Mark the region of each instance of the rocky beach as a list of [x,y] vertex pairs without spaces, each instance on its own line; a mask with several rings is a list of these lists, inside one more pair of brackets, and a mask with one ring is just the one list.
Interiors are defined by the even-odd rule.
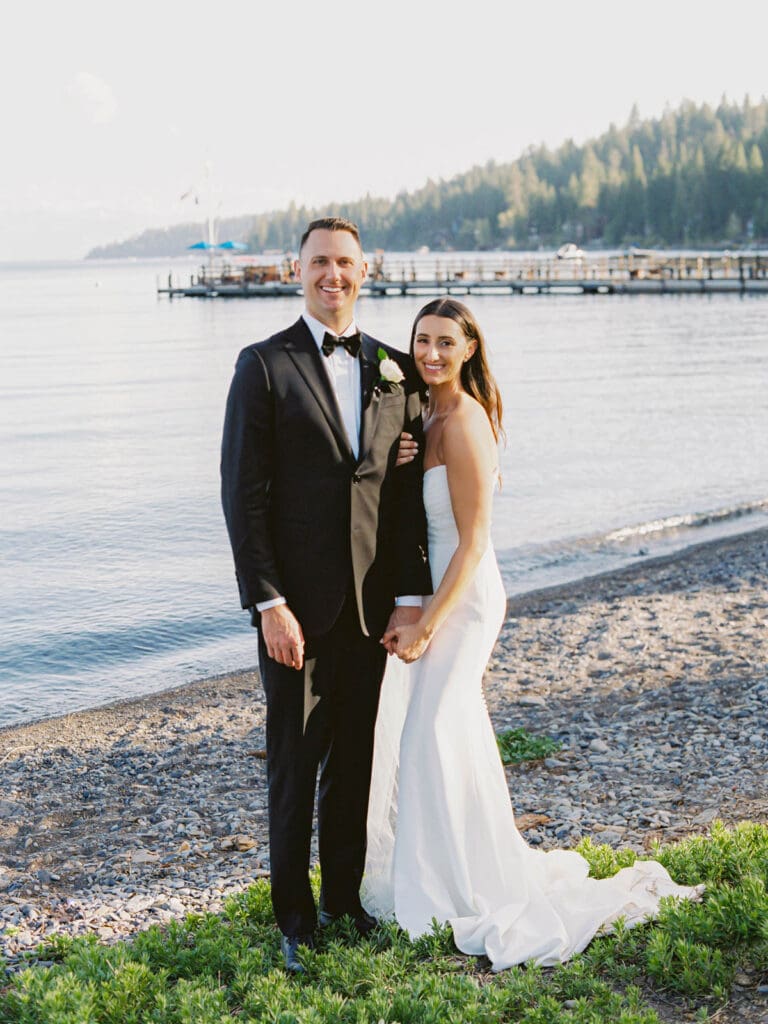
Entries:
[[[768,822],[768,670],[766,663],[768,596],[768,530],[757,530],[579,582],[510,599],[507,618],[486,677],[486,698],[496,731],[517,727],[561,741],[560,751],[544,760],[507,768],[512,805],[528,841],[545,849],[576,844],[581,837],[647,852],[655,839],[664,843],[707,830],[713,820]],[[219,911],[226,896],[269,874],[263,696],[256,670],[201,681],[181,688],[0,732],[0,953],[13,971],[21,954],[53,935],[94,933],[105,943],[193,911]]]

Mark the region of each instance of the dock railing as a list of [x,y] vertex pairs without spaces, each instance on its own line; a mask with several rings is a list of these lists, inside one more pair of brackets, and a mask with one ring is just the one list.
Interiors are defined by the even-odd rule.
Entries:
[[[374,296],[417,293],[426,290],[459,294],[486,291],[521,293],[561,292],[610,293],[741,291],[768,293],[768,253],[752,252],[683,253],[631,249],[624,252],[607,254],[587,252],[575,258],[561,259],[552,254],[483,253],[475,256],[444,254],[420,254],[409,257],[387,257],[378,253],[369,261],[369,274],[363,290]],[[189,285],[174,282],[169,274],[168,287],[158,287],[158,292],[172,295],[235,296],[297,294],[301,286],[294,274],[290,257],[274,261],[230,263],[202,267],[190,275]]]
[[429,264],[422,258],[419,262],[404,260],[382,261],[369,269],[369,277],[373,282],[414,283],[421,281],[453,282],[472,281],[477,283],[509,280],[524,281],[640,280],[647,279],[688,280],[743,278],[768,279],[768,256],[756,253],[740,253],[668,255],[661,252],[645,255],[629,253],[560,259],[553,256],[529,257],[501,256],[497,264],[484,260],[476,261],[435,256]]

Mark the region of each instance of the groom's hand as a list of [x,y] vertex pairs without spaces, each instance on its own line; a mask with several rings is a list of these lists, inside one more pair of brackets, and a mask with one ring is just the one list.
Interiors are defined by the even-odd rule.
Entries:
[[281,664],[299,670],[303,669],[304,659],[304,641],[303,632],[299,623],[286,603],[265,610],[261,614],[261,630],[269,657]]
[[383,637],[381,642],[386,648],[389,654],[396,654],[396,643],[397,645],[396,632],[398,627],[406,625],[413,625],[420,619],[422,612],[422,607],[403,605],[395,607],[390,617]]

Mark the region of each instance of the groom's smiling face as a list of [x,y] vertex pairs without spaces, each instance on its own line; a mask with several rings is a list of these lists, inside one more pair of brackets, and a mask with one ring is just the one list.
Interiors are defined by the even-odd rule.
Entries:
[[367,272],[367,264],[355,237],[347,231],[339,230],[315,229],[307,238],[297,263],[297,275],[303,286],[306,307],[308,312],[337,333],[345,330],[354,317],[354,305]]

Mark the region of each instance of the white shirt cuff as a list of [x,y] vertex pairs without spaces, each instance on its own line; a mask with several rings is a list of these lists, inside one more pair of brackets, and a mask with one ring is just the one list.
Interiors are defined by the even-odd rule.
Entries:
[[265,602],[260,602],[256,604],[256,610],[260,613],[276,606],[287,604],[285,597],[279,597]]
[[[396,598],[395,605],[402,607],[422,607],[422,597],[418,595],[404,595]],[[279,597],[268,601],[257,603],[255,607],[259,613],[274,607],[288,603],[284,597]]]

